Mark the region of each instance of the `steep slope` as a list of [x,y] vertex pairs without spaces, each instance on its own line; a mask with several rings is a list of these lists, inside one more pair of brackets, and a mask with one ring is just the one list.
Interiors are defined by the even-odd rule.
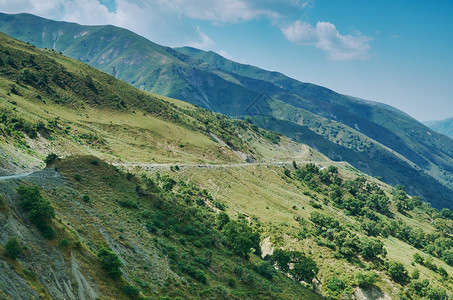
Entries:
[[430,121],[424,122],[424,124],[433,130],[441,134],[451,137],[449,138],[453,138],[453,118],[443,120],[439,121]]
[[[52,21],[27,14],[9,15],[0,13],[0,31],[18,39],[29,42],[37,47],[53,49],[66,55],[93,66],[122,80],[142,89],[178,99],[182,99],[220,113],[222,107],[230,104],[230,102],[221,104],[219,100],[227,101],[233,99],[239,103],[256,98],[259,94],[227,81],[213,73],[200,70],[191,66],[192,62],[189,57],[184,57],[184,62],[180,60],[182,54],[170,48],[158,45],[144,38],[125,29],[112,26],[84,26],[73,23]],[[218,95],[222,98],[214,99],[213,95]]]
[[[301,108],[327,120],[347,125],[346,131],[356,130],[367,137],[396,152],[438,180],[447,185],[451,190],[452,184],[453,140],[436,133],[406,114],[390,106],[339,94],[331,90],[311,84],[302,83],[277,72],[270,72],[252,66],[236,63],[210,51],[203,51],[188,47],[176,49],[181,52],[203,60],[210,65],[228,72],[243,85],[251,89],[257,88],[266,93],[266,97],[274,97],[296,108],[291,110],[280,104],[269,114],[277,119],[289,121],[306,126],[318,133],[316,127],[324,127],[324,137],[340,145],[346,145],[340,141],[338,133],[346,129],[328,124],[321,119],[296,110]],[[392,166],[386,162],[388,158],[381,158],[370,153],[365,153],[381,166],[376,168],[352,159],[351,163],[365,172],[386,178],[387,182],[395,183],[396,178],[381,170]],[[280,125],[278,129],[267,126],[266,128],[288,134]],[[355,145],[349,148],[356,153],[361,150]],[[262,80],[268,85],[255,83]],[[353,134],[353,140],[358,138],[357,134]],[[434,195],[434,189],[430,194],[428,198]],[[444,202],[449,202],[447,194]],[[257,81],[253,81],[247,78],[253,78]],[[403,169],[409,170],[406,165]],[[421,179],[410,178],[417,181]],[[334,155],[329,157],[335,159]]]
[[[38,158],[47,155],[51,149],[61,156],[67,153],[94,154],[112,161],[139,161],[143,163],[194,163],[203,164],[252,161],[266,161],[288,157],[306,157],[309,151],[308,147],[291,142],[286,138],[263,130],[239,120],[233,121],[224,116],[182,102],[141,91],[111,76],[50,50],[39,50],[33,46],[22,44],[1,34],[0,39],[0,109],[2,157],[3,173],[14,172],[21,168],[26,169],[28,164],[39,166]],[[14,161],[15,156],[23,166]],[[322,160],[321,155],[314,155]]]
[[[11,151],[3,155],[7,164],[26,170],[28,165],[21,165],[21,156],[36,162],[45,157],[47,168],[27,176],[0,177],[0,296],[7,299],[97,299],[319,299],[321,295],[336,299],[373,294],[382,297],[396,296],[413,298],[446,299],[453,289],[450,277],[453,271],[452,211],[445,209],[439,212],[424,203],[417,197],[409,197],[401,186],[392,188],[345,163],[332,162],[310,148],[241,120],[233,120],[177,100],[156,96],[133,87],[93,68],[49,50],[42,50],[0,34],[0,128],[2,132],[0,144]],[[48,153],[58,153],[62,159]],[[244,163],[253,159],[258,163]],[[112,166],[101,159],[112,161]]]
[[[173,49],[157,45],[127,30],[111,26],[83,26],[73,23],[57,22],[26,14],[14,15],[0,14],[0,30],[40,47],[51,48],[90,64],[140,88],[176,98],[231,116],[251,116],[254,122],[268,129],[299,137],[300,141],[308,143],[304,138],[307,129],[315,133],[317,139],[311,139],[311,145],[321,150],[332,159],[349,159],[354,166],[374,176],[380,176],[389,183],[406,185],[409,192],[421,195],[437,207],[450,207],[453,184],[453,140],[436,133],[405,114],[389,106],[338,94],[328,89],[311,84],[298,82],[279,73],[265,71],[258,68],[232,62],[212,52],[206,52],[191,48]],[[290,130],[280,121],[288,121],[302,126],[291,126]],[[339,152],[326,147],[334,142]],[[270,117],[279,121],[264,122]]]

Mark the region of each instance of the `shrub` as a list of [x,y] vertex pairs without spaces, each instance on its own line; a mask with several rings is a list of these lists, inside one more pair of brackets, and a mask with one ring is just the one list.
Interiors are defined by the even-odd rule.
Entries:
[[46,166],[48,166],[52,164],[53,162],[59,158],[55,153],[50,153],[52,154],[47,155],[45,159],[44,160],[46,164]]
[[89,198],[91,197],[87,195],[83,195],[82,198],[82,199],[84,202],[88,202],[92,199]]
[[225,225],[230,221],[228,214],[227,214],[224,212],[220,212],[216,217],[216,222],[218,226],[218,227],[221,231]]
[[292,262],[294,263],[294,267],[289,272],[296,281],[304,281],[308,283],[312,282],[319,270],[315,261],[309,257],[305,256],[302,252],[292,251]]
[[321,204],[316,202],[311,199],[310,198],[310,202],[309,202],[312,207],[316,209],[321,209],[322,207],[322,205]]
[[437,273],[441,275],[443,277],[448,277],[448,274],[446,270],[442,267],[438,267],[437,269]]
[[119,200],[118,202],[120,205],[121,206],[125,208],[132,208],[136,209],[138,208],[138,204],[128,199],[124,200]]
[[228,282],[228,286],[232,288],[235,288],[236,286],[236,281],[235,279],[231,277],[232,278],[229,278],[227,282]]
[[414,269],[412,273],[411,274],[411,278],[414,279],[419,279],[420,275],[420,271],[418,269]]
[[388,271],[388,275],[396,282],[403,284],[403,285],[407,283],[409,278],[408,273],[408,272],[404,266],[404,265],[398,262],[390,262],[389,264]]
[[326,287],[331,291],[335,293],[339,293],[340,292],[346,288],[346,283],[341,279],[334,276],[335,277],[329,278],[326,281]]
[[427,290],[426,295],[428,299],[433,300],[444,300],[449,299],[449,296],[447,294],[446,290],[440,287],[428,287]]
[[69,245],[69,241],[66,239],[64,239],[60,241],[59,246],[60,247],[67,247]]
[[204,284],[207,282],[207,279],[205,274],[204,271],[200,270],[196,270],[194,273],[193,277],[200,282]]
[[275,274],[275,270],[269,262],[265,261],[263,262],[262,262],[258,265],[254,267],[254,269],[257,273],[266,278],[270,280],[272,280],[272,279]]
[[43,232],[43,235],[47,231],[52,230],[48,224],[55,216],[55,212],[49,200],[45,199],[40,193],[39,189],[35,186],[29,187],[24,186],[20,186],[17,191],[20,196],[20,204],[23,209],[29,213],[28,215],[30,219],[34,222],[39,230]]
[[[414,262],[417,263],[422,264],[423,266],[424,262],[424,259],[420,254],[416,253],[413,256]],[[453,261],[453,255],[452,257],[452,263]]]
[[121,291],[130,298],[138,298],[138,297],[140,293],[139,289],[137,287],[130,285],[125,285],[121,287]]
[[276,264],[276,265],[280,270],[284,272],[288,272],[289,270],[289,264],[291,261],[291,255],[289,251],[287,251],[280,249],[275,249],[270,259],[272,263]]
[[55,235],[55,230],[54,232],[53,228],[46,224],[41,225],[37,226],[38,230],[40,230],[44,238],[51,239],[53,239]]
[[101,263],[101,266],[107,273],[112,279],[119,279],[122,275],[121,267],[122,265],[121,261],[117,255],[113,252],[110,250],[103,247],[99,250],[97,255]]
[[451,250],[447,250],[443,252],[442,257],[445,262],[451,266],[453,266],[453,249],[449,249]]
[[5,246],[6,252],[7,255],[11,258],[15,260],[22,252],[22,248],[19,242],[16,238],[17,237],[13,237],[9,239]]
[[74,174],[74,178],[75,180],[80,182],[82,179],[81,175],[79,174]]
[[363,238],[360,243],[361,253],[364,258],[369,259],[375,258],[379,255],[385,257],[387,253],[382,242],[380,240],[371,238]]
[[358,272],[355,274],[357,286],[364,287],[372,285],[377,282],[378,276],[375,272],[369,271],[367,272]]
[[253,248],[258,256],[261,254],[260,240],[260,236],[258,232],[253,232],[251,227],[246,224],[233,221],[229,221],[223,228],[223,232],[233,251],[237,254],[244,257],[248,257],[248,253],[249,254]]

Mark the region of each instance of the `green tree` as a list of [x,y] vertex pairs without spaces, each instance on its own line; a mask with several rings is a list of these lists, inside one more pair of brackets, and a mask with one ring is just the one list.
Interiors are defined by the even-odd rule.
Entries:
[[48,225],[55,216],[55,212],[49,200],[48,200],[41,195],[39,190],[37,186],[21,186],[16,190],[20,196],[20,206],[26,211],[28,211],[28,215],[32,222],[34,222],[38,228],[43,234],[46,238],[52,238],[54,234],[53,229]]
[[19,242],[16,237],[13,237],[9,239],[5,246],[6,252],[7,255],[11,258],[15,260],[22,252],[22,248]]
[[52,154],[47,155],[44,161],[45,161],[46,165],[47,166],[51,165],[54,161],[58,159],[58,156],[54,153],[50,153]]
[[216,217],[216,222],[219,229],[222,230],[225,225],[230,221],[228,214],[227,214],[224,212],[220,212]]
[[329,194],[330,198],[333,202],[337,204],[341,204],[342,202],[343,192],[341,188],[337,185],[333,184],[330,186],[330,190]]
[[376,258],[379,254],[383,257],[385,257],[387,253],[382,242],[380,240],[372,238],[363,238],[360,243],[360,247],[362,256],[367,259],[371,259]]
[[361,287],[366,287],[372,285],[377,281],[379,277],[378,276],[375,272],[369,271],[365,272],[358,272],[355,274],[356,280],[357,285]]
[[336,166],[330,165],[327,170],[328,170],[329,173],[333,174],[337,174],[338,172],[338,168]]
[[390,262],[389,264],[388,271],[388,275],[396,282],[403,284],[403,285],[407,283],[409,278],[408,273],[408,272],[404,266],[404,265],[398,262]]
[[270,280],[272,280],[272,279],[275,274],[275,270],[272,266],[268,261],[263,261],[265,262],[262,262],[258,265],[254,267],[254,269],[257,273],[266,278]]
[[280,270],[284,272],[288,272],[289,270],[289,264],[291,261],[291,255],[289,251],[281,250],[283,249],[275,249],[273,253],[271,258],[271,262],[275,264]]
[[228,241],[234,252],[243,257],[248,257],[248,255],[253,249],[257,255],[261,254],[260,242],[260,238],[259,233],[253,232],[251,227],[246,224],[234,221],[230,221],[225,225],[223,229],[223,233]]
[[442,255],[443,260],[448,264],[448,265],[453,266],[453,249],[448,249],[450,250],[445,250]]
[[297,251],[291,251],[291,260],[293,264],[293,268],[290,271],[291,276],[297,281],[304,281],[308,283],[312,282],[319,270],[315,261],[311,258],[306,256],[302,253]]
[[112,279],[119,279],[122,275],[121,267],[122,265],[121,261],[117,255],[113,252],[110,250],[103,247],[98,251],[97,255],[101,263],[102,268],[103,268]]

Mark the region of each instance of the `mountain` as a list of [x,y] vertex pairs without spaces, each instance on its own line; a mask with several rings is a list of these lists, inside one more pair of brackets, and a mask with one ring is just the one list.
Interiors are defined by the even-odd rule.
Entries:
[[406,114],[390,106],[339,94],[326,88],[298,81],[276,72],[270,72],[251,66],[236,63],[226,59],[215,53],[189,48],[172,49],[155,44],[127,30],[112,26],[84,26],[72,23],[52,21],[26,14],[11,15],[0,14],[0,30],[17,38],[28,42],[38,47],[52,49],[91,65],[139,88],[188,102],[229,116],[246,118],[264,128],[285,134],[298,141],[308,144],[334,160],[346,160],[357,168],[371,175],[380,177],[387,183],[404,185],[409,192],[420,195],[436,207],[452,207],[451,194],[453,190],[453,140],[436,133]]
[[423,122],[424,124],[433,130],[441,134],[451,137],[449,138],[453,138],[453,118],[443,120],[439,121],[431,121]]
[[[294,142],[284,136],[261,129],[248,121],[233,119],[181,101],[142,91],[92,67],[48,49],[40,49],[0,34],[0,159],[2,172],[11,176],[0,176],[0,297],[6,299],[298,299],[389,298],[403,296],[413,299],[447,299],[453,290],[451,279],[453,272],[453,213],[448,209],[438,211],[407,193],[402,186],[392,187],[361,172],[346,162],[334,162],[306,145]],[[320,135],[286,120],[274,126],[283,124],[316,140]]]
[[[283,136],[260,129],[243,121],[230,119],[184,102],[144,92],[94,68],[59,54],[53,50],[39,49],[0,34],[0,158],[1,172],[12,176],[0,176],[0,223],[3,229],[0,235],[0,294],[2,299],[28,299],[32,298],[57,299],[138,299],[139,294],[147,298],[210,298],[241,299],[247,297],[256,299],[306,296],[317,300],[321,296],[282,274],[273,273],[258,255],[248,258],[248,251],[242,254],[226,245],[227,241],[217,225],[215,210],[226,210],[226,204],[212,197],[208,191],[186,179],[175,181],[169,175],[187,168],[242,168],[251,160],[264,164],[263,168],[277,166],[287,159],[330,161],[305,145],[297,144]],[[255,231],[231,220],[232,230],[246,229],[254,240],[254,249],[259,253],[259,236]],[[274,289],[269,286],[270,275]],[[252,281],[256,288],[248,286]]]

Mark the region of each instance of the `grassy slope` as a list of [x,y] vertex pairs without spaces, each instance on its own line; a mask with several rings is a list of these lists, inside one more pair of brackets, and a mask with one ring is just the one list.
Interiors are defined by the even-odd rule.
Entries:
[[[355,281],[354,274],[365,269],[369,269],[372,263],[364,261],[364,265],[357,265],[344,259],[338,259],[334,257],[334,251],[319,245],[315,241],[315,236],[301,240],[298,233],[311,225],[300,225],[311,223],[306,221],[302,223],[295,220],[296,216],[307,221],[314,210],[334,217],[344,226],[348,226],[361,237],[365,236],[360,227],[361,220],[345,214],[345,211],[331,204],[322,206],[321,210],[311,206],[312,198],[325,199],[325,195],[318,193],[296,180],[285,176],[282,167],[268,166],[263,165],[236,168],[194,169],[183,169],[178,172],[168,172],[169,175],[183,181],[190,181],[211,192],[214,197],[228,205],[228,213],[232,216],[244,218],[254,224],[258,224],[262,231],[261,237],[271,242],[266,247],[270,247],[300,250],[313,256],[321,269],[318,278],[322,283],[334,276],[341,277],[352,285]],[[434,272],[426,267],[412,265],[414,252],[426,256],[427,254],[394,237],[382,238],[388,253],[387,257],[388,261],[395,261],[403,263],[410,272],[417,268],[421,273],[421,278],[430,280],[434,286],[443,286],[449,290],[451,285]],[[398,213],[392,204],[391,209],[393,215],[392,219],[401,220],[413,228],[420,228],[427,232],[434,232],[429,216],[420,208],[405,214]],[[381,289],[388,294],[393,294],[404,287],[391,283],[385,273],[380,270],[380,280],[377,285]],[[337,163],[342,177],[346,179],[352,179],[361,173],[347,165]],[[434,257],[434,263],[451,273],[453,269],[440,259]],[[366,178],[371,182],[377,182],[385,191],[390,192],[390,187],[370,177]],[[323,293],[329,293],[324,284],[322,288]],[[307,196],[304,192],[308,192],[312,196]]]
[[[58,51],[92,65],[140,88],[191,102],[214,111],[230,115],[250,115],[249,105],[264,92],[270,96],[270,103],[255,113],[271,113],[274,117],[303,125],[332,142],[346,146],[352,164],[363,171],[385,178],[389,183],[395,183],[408,174],[416,174],[408,179],[406,185],[411,192],[419,194],[438,207],[448,206],[453,181],[452,158],[453,141],[436,134],[405,114],[390,107],[338,94],[328,89],[296,81],[276,72],[268,72],[258,68],[229,61],[212,52],[205,52],[191,48],[186,48],[175,50],[157,45],[129,31],[111,26],[84,26],[47,20],[26,14],[8,15],[2,14],[0,20],[0,28],[11,35],[41,47],[54,48]],[[390,149],[419,168],[404,167],[401,172],[386,172],[395,158],[387,159],[390,153],[374,157],[375,164],[368,164],[364,161],[353,159],[371,145],[384,152]],[[282,113],[282,107],[276,99],[286,102],[291,108]],[[417,189],[408,183],[421,181],[429,180]],[[418,169],[422,169],[435,179],[429,178]],[[372,149],[364,155],[374,155]],[[182,51],[195,57],[183,55]],[[442,184],[451,188],[445,190]],[[315,145],[321,150],[322,145]],[[404,165],[404,161],[397,164]]]
[[[222,240],[215,225],[215,213],[209,209],[186,203],[188,196],[193,200],[201,196],[184,194],[179,184],[172,193],[161,190],[148,190],[146,195],[137,195],[136,184],[141,185],[146,191],[145,182],[138,178],[128,177],[114,167],[89,156],[75,156],[56,163],[56,167],[63,178],[63,182],[55,186],[44,178],[39,180],[43,193],[53,204],[56,210],[57,217],[52,226],[56,233],[52,240],[37,240],[61,253],[68,265],[71,259],[76,259],[81,265],[84,276],[91,279],[97,292],[97,297],[103,299],[129,299],[121,291],[122,286],[129,284],[139,287],[141,295],[147,299],[155,299],[166,296],[178,299],[243,299],[248,297],[252,299],[300,299],[321,299],[309,289],[277,273],[271,281],[253,272],[253,266],[260,263],[261,259],[253,255],[250,259],[244,259],[232,253]],[[2,255],[0,259],[5,260],[10,264],[26,266],[17,268],[18,272],[25,268],[25,274],[39,280],[33,288],[43,295],[45,299],[58,298],[64,295],[47,290],[39,284],[40,280],[46,280],[51,285],[52,280],[46,279],[47,267],[36,262],[29,256],[41,256],[45,259],[46,253],[33,252],[33,249],[40,249],[35,240],[31,242],[22,236],[21,243],[27,246],[17,263]],[[112,249],[123,261],[123,278],[116,280],[110,279],[100,265],[96,253],[103,246]],[[147,224],[152,224],[153,217],[166,212],[177,218],[178,227],[158,229],[157,232],[147,230]],[[202,283],[177,267],[180,260],[188,261],[206,276],[206,282]],[[5,204],[2,199],[0,219],[21,209]],[[204,232],[196,235],[184,233],[183,229],[189,224]],[[211,252],[212,260],[207,266],[193,259],[203,258],[206,252]],[[243,275],[233,272],[240,265]],[[42,268],[43,274],[34,273],[35,268]],[[88,201],[82,201],[83,195],[90,197]],[[120,203],[131,203],[135,206],[127,206]],[[6,234],[11,235],[12,231],[8,229]],[[76,181],[74,174],[80,175]],[[235,284],[228,284],[232,280]],[[77,290],[77,283],[73,287]],[[154,179],[159,184],[163,183]]]
[[[9,72],[9,77],[4,76],[0,82],[2,105],[10,117],[12,113],[33,125],[42,120],[45,125],[34,140],[24,136],[11,119],[1,125],[3,130],[8,133],[4,142],[23,147],[22,152],[37,156],[53,151],[62,154],[92,153],[104,159],[142,162],[201,163],[235,163],[240,161],[232,151],[209,138],[207,131],[228,137],[236,147],[264,161],[296,158],[317,161],[324,158],[307,147],[292,143],[282,137],[280,145],[274,145],[264,138],[266,133],[244,123],[232,121],[178,101],[154,96],[131,88],[107,75],[50,51],[42,51],[2,36],[2,53],[7,50],[15,66],[3,66],[2,72]],[[231,276],[236,261],[223,246],[213,249],[215,271],[200,267],[207,274],[208,286],[201,285],[174,267],[162,263],[170,255],[167,250],[175,247],[178,259],[193,255],[187,247],[180,245],[180,235],[178,231],[153,235],[142,229],[146,221],[139,217],[145,210],[162,210],[153,198],[140,198],[135,187],[141,184],[139,179],[130,180],[110,166],[101,163],[93,164],[93,157],[75,157],[63,161],[56,166],[68,183],[61,188],[53,189],[42,183],[47,196],[52,200],[63,225],[54,224],[58,236],[50,245],[57,246],[64,239],[69,239],[72,250],[106,297],[118,297],[122,282],[113,282],[106,280],[94,254],[101,244],[118,245],[119,253],[128,263],[126,275],[140,279],[130,282],[139,286],[143,281],[142,293],[149,295],[153,291],[174,296],[193,296],[202,291],[210,296],[235,295],[242,299],[249,292],[253,298],[278,297],[284,294],[293,299],[309,297],[310,292],[280,275],[271,283],[254,273],[255,287],[241,281],[237,289],[228,288],[225,279]],[[170,172],[171,177],[193,182],[201,189],[206,188],[215,198],[228,206],[227,210],[231,217],[244,216],[257,228],[261,228],[261,239],[268,237],[273,246],[303,250],[317,261],[320,268],[319,276],[323,293],[329,293],[325,282],[333,276],[343,276],[348,286],[354,285],[353,272],[370,265],[368,260],[358,264],[335,258],[333,251],[315,242],[315,236],[298,240],[299,230],[313,229],[307,218],[313,210],[317,210],[334,217],[361,237],[362,233],[358,226],[360,220],[347,215],[343,210],[329,204],[319,209],[312,207],[310,198],[325,199],[326,195],[314,191],[293,178],[287,178],[282,167],[255,166],[228,168],[184,168],[179,172]],[[58,76],[46,85],[52,92],[16,77],[30,59],[29,54],[33,54],[35,63],[43,70],[56,68]],[[384,240],[390,260],[400,261],[411,271],[411,254],[420,251],[399,240],[391,237]],[[393,218],[402,220],[414,228],[423,228],[426,232],[434,231],[430,217],[422,210],[410,211],[404,214],[397,213],[392,203]],[[424,267],[417,265],[422,275],[436,285],[451,289],[449,281],[445,282],[435,273]],[[138,243],[162,259],[152,260],[130,252],[132,243]],[[176,194],[172,196],[164,193],[165,203],[169,209],[186,209]],[[379,275],[382,281],[376,284],[390,294],[401,286],[388,282],[388,278],[382,270]],[[341,177],[354,178],[362,173],[347,165],[340,164]],[[140,208],[120,206],[120,200],[129,200]],[[434,262],[451,273],[452,269],[435,257]],[[214,218],[212,212],[201,210],[205,221]],[[177,273],[176,280],[166,280],[169,269]],[[82,255],[76,251],[77,240],[83,242]],[[206,249],[194,246],[195,255],[202,255]],[[93,86],[84,75],[90,75],[98,94],[93,94]],[[147,272],[144,263],[153,266],[154,273]],[[15,84],[19,95],[12,93],[10,84]],[[80,200],[84,194],[92,199],[87,203]],[[306,225],[295,221],[294,216],[302,217]],[[260,264],[260,258],[252,257],[251,263]],[[189,289],[183,282],[182,277],[189,278]],[[225,126],[236,129],[225,133]],[[118,95],[118,100],[112,100],[112,93]],[[243,265],[253,269],[247,260]],[[80,180],[76,180],[74,174],[80,174]],[[224,289],[212,288],[220,284]],[[340,275],[337,270],[348,270]],[[181,188],[179,183],[173,192]],[[71,252],[62,252],[67,257]],[[389,189],[380,183],[388,193]]]
[[[192,48],[186,47],[177,50],[200,59],[211,65],[227,72],[244,86],[266,92],[269,96],[277,98],[296,108],[290,110],[284,109],[282,105],[276,105],[274,117],[306,126],[331,141],[351,149],[351,157],[358,152],[364,152],[363,148],[375,147],[385,150],[391,149],[409,161],[425,171],[430,175],[450,187],[453,179],[451,172],[452,155],[451,148],[452,140],[432,131],[406,114],[391,107],[368,101],[338,94],[328,89],[309,84],[299,82],[287,77],[280,73],[266,71],[252,66],[240,64],[226,59],[213,52],[207,52]],[[392,175],[382,170],[392,166],[386,158],[377,156],[373,159],[380,166],[369,166],[353,158],[348,161],[365,172],[392,179],[389,182],[395,182],[401,175]],[[448,191],[437,184],[441,190],[445,190],[440,201],[433,201],[434,205],[446,205],[449,201]],[[436,189],[429,191],[422,191],[410,188],[412,193],[421,193],[427,199],[432,199]],[[409,181],[420,181],[419,175],[414,175]],[[398,173],[416,173],[406,166],[406,171]],[[356,130],[367,137],[363,141]],[[303,110],[308,110],[316,115],[305,114]],[[278,131],[278,127],[274,128],[267,126],[266,128]],[[384,149],[379,146],[384,144]]]
[[[311,206],[312,198],[325,199],[325,195],[318,193],[296,180],[285,176],[281,167],[261,166],[250,167],[214,169],[184,170],[180,172],[169,174],[179,179],[192,181],[209,190],[215,198],[225,202],[228,206],[228,212],[234,216],[244,216],[253,223],[260,223],[263,231],[262,238],[268,237],[273,247],[291,248],[309,253],[316,259],[320,268],[319,279],[324,282],[333,276],[342,277],[353,283],[355,272],[365,269],[369,269],[372,263],[365,261],[365,265],[360,266],[349,263],[344,259],[334,259],[334,251],[319,245],[315,241],[315,236],[302,240],[298,237],[300,231],[310,223],[306,221],[302,223],[295,220],[296,216],[303,219],[308,220],[313,210],[332,216],[345,226],[349,226],[361,237],[365,236],[360,227],[361,220],[345,215],[346,211],[332,205],[322,205],[321,210]],[[445,281],[433,271],[425,267],[413,265],[413,254],[417,253],[426,256],[426,254],[403,241],[393,237],[383,238],[388,255],[386,260],[401,262],[411,272],[416,268],[420,271],[422,279],[429,279],[432,284],[443,286],[448,289],[452,288],[449,281]],[[407,214],[401,214],[392,206],[393,219],[399,219],[414,228],[420,228],[427,232],[434,232],[429,216],[422,210],[417,209]],[[377,286],[390,295],[399,290],[404,288],[389,281],[384,271],[379,271],[380,279]],[[336,163],[341,175],[344,179],[351,179],[362,173],[353,170],[350,166]],[[434,258],[434,263],[446,269],[449,274],[453,272],[453,268],[438,258]],[[377,182],[385,191],[390,192],[389,187],[371,177],[366,178],[371,182]],[[328,293],[325,284],[322,289],[323,293]],[[312,196],[307,196],[303,192],[308,192]],[[207,183],[206,178],[210,179]]]
[[[307,152],[307,146],[297,145],[282,137],[282,145],[276,145],[264,138],[268,134],[242,121],[231,121],[227,118],[190,105],[184,102],[140,91],[106,74],[49,50],[39,50],[31,46],[21,44],[2,35],[2,61],[6,62],[1,68],[3,75],[0,80],[0,93],[4,115],[4,129],[11,131],[7,140],[26,146],[27,141],[35,151],[45,156],[50,150],[62,155],[69,153],[92,153],[109,160],[138,161],[144,163],[219,163],[243,161],[230,149],[236,149],[251,157],[260,160],[270,160],[296,156]],[[24,126],[15,124],[16,120],[10,118],[15,115],[31,128],[33,133],[40,126],[36,137],[29,139],[30,133],[24,135]],[[222,146],[211,137],[211,132],[227,143],[229,147]],[[37,84],[41,77],[47,78],[45,83]],[[33,74],[30,79],[23,74]]]

